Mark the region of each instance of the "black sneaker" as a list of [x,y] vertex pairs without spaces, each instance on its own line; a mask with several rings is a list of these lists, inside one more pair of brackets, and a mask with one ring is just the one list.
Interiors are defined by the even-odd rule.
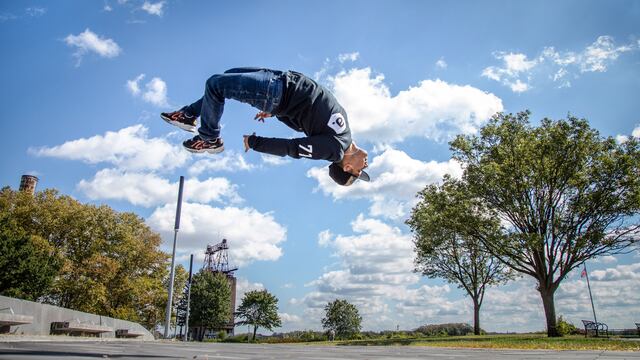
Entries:
[[184,130],[191,132],[196,132],[196,117],[188,115],[183,111],[179,110],[174,112],[166,113],[161,113],[161,118],[170,124],[178,127]]
[[204,140],[198,135],[190,139],[183,142],[183,147],[189,151],[195,153],[200,153],[207,152],[213,154],[222,152],[224,149],[222,138],[218,137],[218,138],[212,141]]

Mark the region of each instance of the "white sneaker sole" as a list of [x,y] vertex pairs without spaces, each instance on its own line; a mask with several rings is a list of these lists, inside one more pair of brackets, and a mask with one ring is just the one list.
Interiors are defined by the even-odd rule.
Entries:
[[205,153],[216,154],[224,151],[224,146],[219,147],[217,148],[209,149],[205,149],[199,150],[193,149],[183,146],[186,150],[192,153]]
[[194,133],[196,132],[197,128],[196,126],[188,125],[175,121],[169,118],[167,118],[161,115],[161,118],[170,124],[186,131]]

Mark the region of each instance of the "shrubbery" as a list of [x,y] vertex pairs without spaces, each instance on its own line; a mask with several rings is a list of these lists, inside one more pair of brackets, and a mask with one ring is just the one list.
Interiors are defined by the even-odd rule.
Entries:
[[271,337],[263,339],[264,342],[273,343],[287,343],[308,342],[323,341],[327,341],[328,339],[327,333],[309,330],[305,330],[303,331],[294,331],[286,333],[275,334]]
[[579,333],[579,331],[576,326],[571,323],[567,321],[561,316],[559,316],[557,320],[556,328],[558,332],[561,336],[577,334]]
[[[432,324],[424,325],[415,330],[415,331],[428,336],[457,336],[466,335],[473,332],[473,327],[468,324],[462,323],[449,323],[445,324]],[[480,333],[484,332],[482,329]]]
[[227,336],[223,339],[221,339],[219,340],[223,342],[234,343],[244,343],[248,342],[248,339],[249,335],[247,334],[241,334],[239,335],[231,336]]

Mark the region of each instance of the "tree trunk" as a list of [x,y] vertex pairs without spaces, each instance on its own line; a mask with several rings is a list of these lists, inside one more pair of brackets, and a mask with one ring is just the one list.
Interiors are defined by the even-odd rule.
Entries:
[[474,302],[474,334],[476,335],[480,335],[480,318],[479,320],[480,306],[477,300],[474,299],[473,304]]
[[258,325],[254,326],[253,337],[253,341],[257,340],[256,339],[256,334],[258,326],[256,326]]
[[556,325],[556,316],[554,300],[554,294],[555,290],[548,289],[544,289],[540,288],[539,290],[541,295],[546,318],[547,330],[548,337],[559,337],[561,336],[558,331]]

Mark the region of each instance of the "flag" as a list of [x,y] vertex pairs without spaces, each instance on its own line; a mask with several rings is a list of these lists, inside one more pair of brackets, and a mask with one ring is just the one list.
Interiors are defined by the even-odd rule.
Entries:
[[587,276],[586,268],[584,268],[581,273],[581,278],[583,278]]

